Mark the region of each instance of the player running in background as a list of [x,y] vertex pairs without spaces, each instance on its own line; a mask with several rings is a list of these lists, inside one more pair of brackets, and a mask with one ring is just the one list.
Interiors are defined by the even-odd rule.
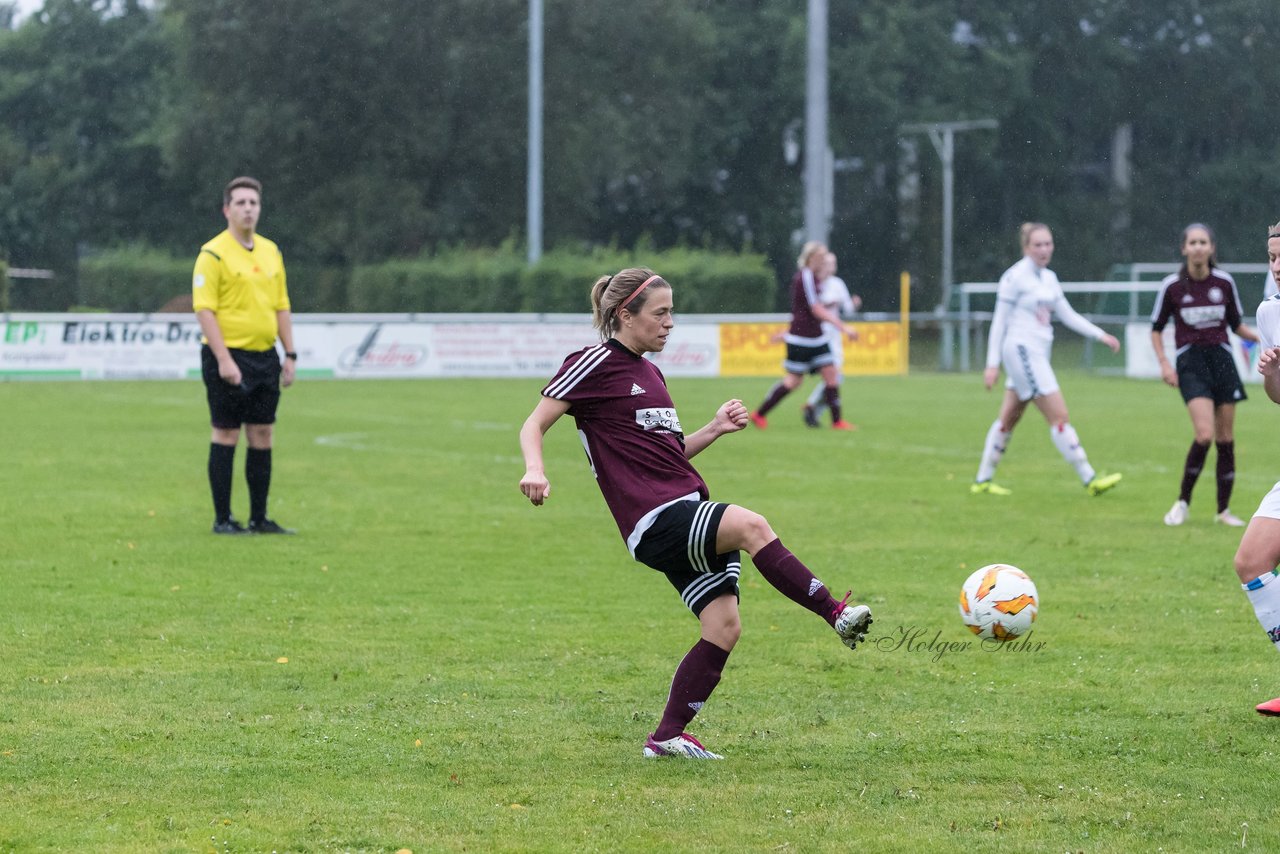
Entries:
[[[1153,310],[1151,339],[1164,382],[1181,390],[1195,434],[1185,460],[1179,497],[1164,517],[1165,525],[1176,526],[1186,521],[1193,490],[1205,462],[1211,441],[1216,444],[1217,513],[1214,521],[1231,526],[1244,526],[1244,522],[1228,510],[1235,477],[1233,429],[1236,403],[1247,399],[1230,347],[1228,329],[1247,340],[1257,341],[1257,334],[1243,323],[1239,296],[1233,278],[1216,267],[1216,245],[1211,228],[1195,222],[1182,231],[1181,252],[1186,261],[1181,270],[1164,279]],[[1164,349],[1163,329],[1173,319],[1177,368],[1170,364]]]
[[[1234,560],[1237,575],[1263,629],[1273,644],[1280,650],[1280,582],[1277,578],[1280,561],[1280,481],[1265,496],[1246,528]],[[1280,296],[1272,296],[1262,302],[1256,313],[1257,331],[1261,351],[1257,370],[1263,377],[1263,387],[1269,399],[1280,404]],[[1267,245],[1269,268],[1273,276],[1280,279],[1280,222],[1268,229]],[[1263,715],[1280,716],[1280,697],[1255,706],[1256,711]]]
[[[838,261],[834,253],[828,252],[819,271],[818,297],[821,303],[840,318],[851,318],[861,305],[861,298],[851,294],[844,280],[837,275]],[[834,358],[837,384],[842,386],[844,357],[843,351],[844,331],[841,327],[823,320],[822,329]],[[811,428],[818,428],[820,415],[825,406],[825,383],[818,383],[814,388],[803,408],[804,423]]]
[[843,419],[839,391],[839,375],[832,352],[822,327],[824,321],[840,329],[850,340],[857,340],[856,331],[823,305],[818,294],[816,277],[828,253],[826,246],[819,242],[812,241],[805,244],[797,261],[798,269],[790,284],[791,322],[784,339],[786,343],[786,354],[783,364],[784,378],[774,385],[758,409],[750,414],[751,421],[760,429],[768,428],[766,414],[802,383],[806,373],[818,373],[822,376],[824,400],[831,411],[833,429],[851,431],[854,427]]
[[824,619],[851,649],[864,638],[872,619],[868,607],[835,600],[821,581],[783,545],[764,517],[740,506],[710,501],[707,486],[689,460],[723,435],[741,430],[747,424],[747,410],[740,400],[727,400],[704,427],[686,435],[660,370],[644,354],[663,351],[674,324],[672,286],[647,268],[630,268],[597,280],[592,289],[593,316],[603,341],[568,356],[520,430],[520,443],[526,466],[519,489],[537,507],[551,494],[543,458],[543,435],[562,415],[572,414],[603,497],[633,558],[665,574],[700,623],[702,636],[678,664],[659,726],[646,740],[642,755],[720,759],[683,730],[711,695],[741,631],[738,602],[741,549],[746,551],[763,577],[786,596]]
[[1096,339],[1118,353],[1119,341],[1077,313],[1067,301],[1056,274],[1048,268],[1054,249],[1052,233],[1043,223],[1024,223],[1020,230],[1023,258],[1004,272],[999,283],[996,306],[990,328],[984,384],[989,391],[997,380],[1002,360],[1007,377],[1006,390],[998,418],[988,430],[972,494],[1008,495],[1011,491],[991,481],[1012,434],[1029,403],[1034,402],[1049,424],[1051,439],[1066,461],[1075,469],[1090,495],[1099,495],[1113,488],[1121,478],[1121,474],[1097,475],[1090,463],[1073,426],[1069,423],[1066,405],[1050,363],[1053,334],[1053,315],[1081,335]]

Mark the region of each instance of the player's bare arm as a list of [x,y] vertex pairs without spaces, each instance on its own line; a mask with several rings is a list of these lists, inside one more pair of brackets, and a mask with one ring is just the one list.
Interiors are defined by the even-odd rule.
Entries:
[[[293,330],[290,310],[277,310],[278,337],[286,353],[295,353]],[[290,387],[296,378],[296,361],[286,356],[282,366],[281,383],[283,387]]]
[[568,411],[569,403],[544,396],[523,424],[519,436],[521,449],[526,465],[526,471],[520,482],[520,491],[536,506],[541,506],[549,496],[551,488],[545,473],[543,458],[543,436],[558,419]]
[[742,430],[748,422],[748,410],[740,399],[731,399],[720,407],[711,421],[707,425],[685,438],[685,458],[691,458],[703,450],[722,435]]
[[1261,352],[1258,363],[1258,371],[1263,377],[1263,385],[1268,396],[1273,402],[1280,403],[1280,347],[1266,348]]
[[231,356],[225,342],[215,314],[211,309],[201,309],[197,314],[197,319],[209,347],[217,361],[220,377],[230,385],[237,386],[241,384],[243,378],[239,367]]

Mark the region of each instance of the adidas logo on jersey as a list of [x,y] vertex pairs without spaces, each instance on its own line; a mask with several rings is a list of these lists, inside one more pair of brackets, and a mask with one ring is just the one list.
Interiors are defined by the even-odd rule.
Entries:
[[633,384],[630,394],[633,396],[644,394],[645,390],[637,384]]

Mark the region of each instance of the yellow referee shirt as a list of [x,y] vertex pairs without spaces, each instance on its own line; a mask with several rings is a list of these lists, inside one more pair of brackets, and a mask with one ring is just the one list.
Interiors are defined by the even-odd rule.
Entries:
[[290,309],[283,258],[276,244],[260,235],[254,235],[254,249],[246,249],[226,230],[202,246],[196,261],[193,276],[193,308],[197,312],[205,308],[213,311],[228,348],[263,351],[273,348],[278,336],[277,311]]

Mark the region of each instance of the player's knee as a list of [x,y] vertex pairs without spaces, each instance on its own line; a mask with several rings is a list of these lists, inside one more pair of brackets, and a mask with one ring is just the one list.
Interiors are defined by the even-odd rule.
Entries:
[[1275,568],[1270,560],[1264,555],[1258,555],[1252,550],[1243,545],[1237,551],[1234,558],[1234,568],[1241,583],[1245,584],[1271,571]]
[[715,627],[715,638],[713,642],[727,651],[731,651],[741,637],[741,623],[739,615],[735,612],[719,621]]
[[742,533],[747,545],[747,550],[753,554],[759,549],[763,547],[777,537],[766,518],[759,514],[748,511],[742,520]]

